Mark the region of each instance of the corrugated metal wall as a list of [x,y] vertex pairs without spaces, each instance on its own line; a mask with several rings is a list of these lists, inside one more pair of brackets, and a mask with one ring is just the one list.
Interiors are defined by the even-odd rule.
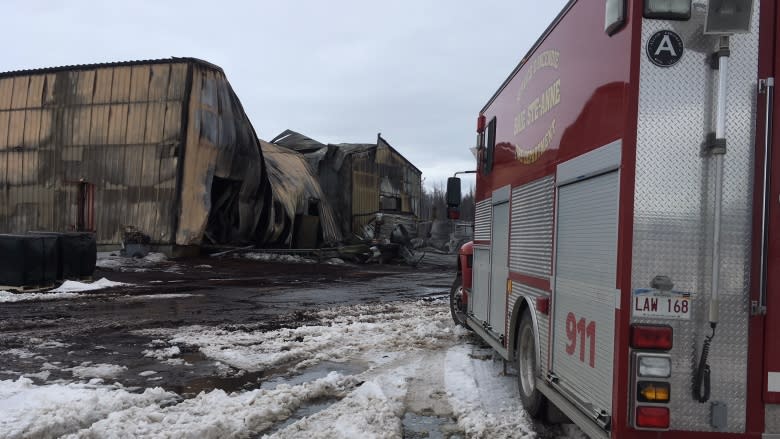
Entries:
[[187,63],[166,62],[157,64],[111,65],[5,75],[0,78],[0,232],[21,232],[37,229],[58,230],[74,229],[76,223],[78,181],[95,184],[95,227],[99,244],[119,242],[124,225],[132,225],[149,234],[155,242],[168,243],[173,237],[178,158],[182,145],[182,111],[186,93]]
[[379,211],[379,175],[375,161],[375,155],[374,151],[368,151],[351,154],[352,172],[352,232],[362,236],[361,232],[363,227],[375,218],[375,213]]
[[362,227],[374,219],[374,213],[380,210],[380,197],[398,198],[400,202],[399,209],[396,213],[418,216],[420,212],[421,188],[421,173],[402,156],[384,143],[380,141],[374,150],[352,154],[352,224],[353,232],[360,233]]

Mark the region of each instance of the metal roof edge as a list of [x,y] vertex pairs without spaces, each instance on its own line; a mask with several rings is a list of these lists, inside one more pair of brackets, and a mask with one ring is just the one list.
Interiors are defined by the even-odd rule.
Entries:
[[37,68],[0,72],[0,78],[36,74],[54,73],[64,71],[76,71],[107,67],[145,65],[183,63],[191,63],[200,65],[220,72],[225,74],[224,70],[220,67],[207,61],[198,58],[190,57],[173,57],[169,58],[122,61],[102,63],[80,64],[61,66]]

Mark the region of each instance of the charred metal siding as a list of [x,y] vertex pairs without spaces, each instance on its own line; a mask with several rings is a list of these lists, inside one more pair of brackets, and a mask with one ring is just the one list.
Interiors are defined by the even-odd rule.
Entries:
[[379,136],[376,148],[363,152],[352,153],[352,231],[359,234],[363,226],[374,219],[375,213],[383,210],[380,204],[380,197],[386,197],[398,199],[399,203],[396,210],[390,210],[394,213],[405,214],[416,217],[420,214],[421,186],[421,172]]
[[119,242],[123,225],[133,225],[149,234],[155,242],[171,242],[173,235],[171,214],[176,210],[176,179],[179,151],[182,146],[182,111],[186,94],[187,64],[167,62],[163,64],[117,65],[3,75],[0,79],[0,214],[0,229],[7,232],[22,232],[30,230],[66,230],[76,228],[78,182],[95,184],[95,227],[99,244]]
[[[260,141],[272,190],[274,202],[272,208],[274,212],[272,216],[276,219],[267,230],[266,244],[290,244],[295,237],[294,233],[300,219],[311,214],[309,203],[314,200],[317,205],[317,218],[323,243],[334,244],[342,240],[342,236],[335,220],[332,208],[325,196],[317,179],[303,155],[295,151],[266,142]],[[277,208],[283,212],[276,213]]]
[[[325,145],[294,131],[286,130],[274,139],[274,143],[286,148],[302,152],[317,174],[322,189],[334,210],[334,214],[344,236],[355,234],[362,236],[364,226],[374,220],[378,211],[409,216],[412,220],[419,216],[422,190],[421,171],[399,153],[384,139],[378,134],[376,143],[354,144],[331,144]],[[383,206],[381,201],[384,196],[390,199],[388,205]]]
[[[181,208],[175,244],[184,245],[199,244],[205,232],[212,242],[256,241],[261,238],[268,224],[263,221],[263,212],[270,199],[270,188],[264,168],[264,162],[255,132],[239,101],[222,71],[205,64],[193,64],[192,87],[189,98],[188,119],[182,177]],[[219,187],[213,184],[219,180]]]
[[379,211],[379,175],[375,161],[376,151],[367,151],[351,154],[352,168],[352,196],[351,201],[352,223],[352,232],[361,235],[362,227],[367,224],[375,218],[375,214]]
[[269,187],[255,133],[221,69],[206,62],[190,58],[62,67],[0,74],[0,232],[18,233],[33,230],[71,230],[75,228],[80,209],[78,191],[81,184],[89,183],[94,195],[89,203],[95,219],[88,224],[94,229],[99,245],[120,243],[124,227],[131,226],[148,235],[155,244],[198,245],[207,233],[207,224],[222,211],[212,208],[212,183],[216,177],[234,182],[237,192],[228,206],[240,220],[238,228],[227,233],[228,240],[252,240],[263,225],[262,216],[264,203],[270,198]]

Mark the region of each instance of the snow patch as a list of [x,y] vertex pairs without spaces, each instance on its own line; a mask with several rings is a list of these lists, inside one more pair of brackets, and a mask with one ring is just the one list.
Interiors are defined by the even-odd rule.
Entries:
[[13,293],[5,291],[0,291],[0,303],[22,302],[31,301],[53,300],[64,299],[70,299],[78,297],[80,294],[72,293]]
[[104,378],[104,379],[116,377],[127,369],[127,367],[118,365],[106,364],[92,364],[89,362],[85,362],[78,366],[64,369],[70,371],[75,377],[82,378]]
[[364,360],[376,364],[384,362],[382,357],[390,358],[394,352],[441,347],[455,339],[448,309],[439,301],[417,301],[412,302],[372,305],[362,305],[335,308],[318,312],[316,316],[321,320],[321,324],[263,332],[259,330],[251,331],[237,331],[233,326],[229,329],[200,326],[166,329],[140,330],[137,334],[155,337],[166,337],[168,344],[177,345],[196,346],[205,356],[238,369],[254,372],[280,366],[292,365],[292,370],[299,370],[326,361]]
[[130,285],[125,283],[111,281],[105,278],[101,278],[100,280],[90,283],[84,283],[76,281],[66,281],[59,287],[50,291],[53,293],[68,293],[99,290],[113,287]]
[[130,393],[119,385],[106,386],[93,384],[55,384],[36,386],[30,378],[21,377],[17,380],[0,380],[0,430],[5,438],[56,437],[75,432],[92,424],[113,412],[122,411],[134,406],[157,407],[161,404],[175,400],[177,396],[160,388],[147,389],[141,394]]
[[203,392],[193,398],[172,406],[161,408],[157,405],[142,407],[132,407],[112,413],[105,418],[78,432],[74,437],[195,437],[205,439],[231,437],[246,437],[248,432],[261,432],[286,419],[302,404],[307,401],[325,396],[342,396],[358,383],[353,378],[331,373],[325,378],[295,386],[281,385],[272,391],[262,389],[241,393],[228,394],[218,389],[207,393]]
[[247,253],[243,254],[244,258],[258,261],[269,262],[298,263],[308,263],[306,264],[316,263],[316,260],[296,255],[283,254],[263,253]]
[[168,348],[158,349],[151,349],[142,351],[142,354],[147,357],[152,357],[158,360],[162,360],[182,354],[179,346],[173,346]]

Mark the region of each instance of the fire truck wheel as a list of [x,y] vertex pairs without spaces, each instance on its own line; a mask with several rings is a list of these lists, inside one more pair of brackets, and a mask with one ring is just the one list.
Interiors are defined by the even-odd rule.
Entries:
[[544,398],[540,391],[536,388],[535,381],[537,371],[535,337],[532,319],[529,310],[525,309],[522,314],[517,336],[516,364],[518,377],[518,386],[522,404],[527,413],[533,418],[538,419],[542,417],[544,413]]
[[462,279],[461,275],[458,275],[453,282],[450,292],[450,308],[453,320],[458,325],[469,328],[466,322],[466,316],[465,311],[462,305],[462,296],[463,292]]

